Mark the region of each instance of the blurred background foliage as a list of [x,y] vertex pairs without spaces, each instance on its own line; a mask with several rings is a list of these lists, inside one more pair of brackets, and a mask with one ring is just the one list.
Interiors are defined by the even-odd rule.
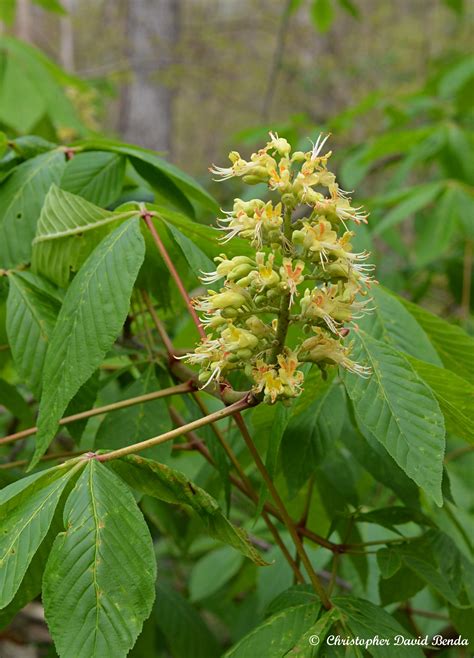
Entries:
[[[10,136],[32,133],[66,142],[100,133],[162,151],[168,159],[199,179],[216,197],[223,207],[242,192],[238,183],[218,187],[206,173],[210,162],[222,163],[232,147],[247,153],[263,141],[269,128],[305,146],[321,131],[332,131],[338,172],[345,189],[356,189],[371,213],[371,222],[360,238],[361,246],[374,251],[381,282],[472,330],[472,241],[474,237],[474,166],[473,107],[474,57],[470,51],[474,6],[459,0],[400,0],[396,3],[373,0],[62,0],[2,0],[0,7],[0,127]],[[199,221],[212,222],[212,215],[201,215]]]

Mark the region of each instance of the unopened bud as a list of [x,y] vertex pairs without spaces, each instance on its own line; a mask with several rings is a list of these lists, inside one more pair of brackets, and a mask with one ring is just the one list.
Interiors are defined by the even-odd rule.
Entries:
[[230,307],[226,307],[228,308],[224,308],[221,312],[221,316],[224,318],[229,319],[237,318],[238,312],[235,308]]

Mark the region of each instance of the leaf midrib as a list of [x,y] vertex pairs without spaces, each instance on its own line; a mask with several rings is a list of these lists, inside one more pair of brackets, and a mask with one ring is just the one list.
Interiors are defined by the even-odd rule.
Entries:
[[93,655],[96,656],[97,641],[99,630],[99,608],[100,604],[99,589],[97,577],[97,571],[99,547],[99,538],[100,534],[99,527],[99,520],[94,493],[93,480],[93,473],[94,465],[91,461],[89,477],[89,490],[91,501],[91,505],[95,527],[95,542],[94,559],[92,567],[93,581],[96,603],[96,618],[94,638],[93,649]]
[[33,241],[33,244],[37,244],[43,242],[47,242],[51,240],[59,239],[86,232],[96,229],[98,227],[106,225],[112,222],[137,216],[139,212],[137,209],[132,211],[128,211],[121,213],[112,213],[103,219],[93,223],[79,226],[63,231],[36,236]]

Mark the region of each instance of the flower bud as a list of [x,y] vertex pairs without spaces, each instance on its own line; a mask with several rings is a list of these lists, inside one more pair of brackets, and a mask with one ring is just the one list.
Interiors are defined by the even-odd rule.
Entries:
[[230,280],[234,280],[238,278],[244,277],[250,273],[255,265],[244,263],[238,265],[228,273],[227,278]]
[[242,180],[245,184],[250,185],[256,185],[266,181],[268,178],[268,174],[265,169],[261,168],[262,172],[260,175],[257,175],[261,172],[255,172],[255,171],[251,174],[243,176]]
[[242,360],[248,360],[252,355],[252,350],[246,348],[242,348],[236,352],[236,355]]
[[235,308],[229,307],[225,308],[221,311],[221,316],[226,319],[232,319],[237,317],[238,316],[238,312]]
[[237,309],[244,305],[246,301],[245,297],[239,293],[229,290],[213,295],[209,299],[210,306],[215,309],[225,309],[229,307],[234,307],[232,308]]

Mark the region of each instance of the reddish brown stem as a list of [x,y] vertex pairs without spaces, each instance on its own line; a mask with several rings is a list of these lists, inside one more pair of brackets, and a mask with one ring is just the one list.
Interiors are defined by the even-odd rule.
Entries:
[[322,603],[326,609],[330,609],[332,605],[311,563],[302,543],[296,527],[287,510],[263,462],[249,433],[241,414],[235,414],[235,419],[243,437],[248,449],[252,456],[257,467],[260,472],[277,507],[283,522],[291,536],[301,561],[307,572],[312,584]]
[[169,358],[174,357],[174,349],[171,341],[164,327],[157,314],[150,298],[147,292],[143,289],[142,295],[148,310]]
[[199,333],[203,341],[207,341],[207,337],[194,308],[192,305],[191,300],[171,259],[153,223],[152,216],[150,213],[144,212],[142,216],[149,230],[168,269],[173,278],[194,322]]

